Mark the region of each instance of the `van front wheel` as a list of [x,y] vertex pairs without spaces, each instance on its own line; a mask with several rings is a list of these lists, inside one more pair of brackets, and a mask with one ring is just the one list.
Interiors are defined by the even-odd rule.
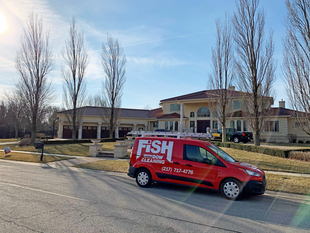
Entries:
[[242,192],[242,187],[241,183],[237,180],[232,178],[231,178],[224,180],[221,184],[220,189],[221,193],[226,199],[230,200],[234,200],[241,196]]
[[142,169],[138,171],[136,177],[136,183],[141,187],[145,188],[150,186],[152,182],[152,178],[150,172],[146,169]]

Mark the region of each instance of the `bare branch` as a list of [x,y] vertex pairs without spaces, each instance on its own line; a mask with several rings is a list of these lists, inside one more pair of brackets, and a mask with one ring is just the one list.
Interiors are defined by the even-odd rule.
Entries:
[[17,52],[16,59],[16,68],[19,75],[19,78],[16,84],[17,96],[18,94],[25,104],[25,110],[29,116],[29,123],[31,126],[31,141],[34,142],[37,129],[38,119],[43,115],[45,110],[52,98],[52,93],[51,84],[48,80],[47,76],[52,69],[53,63],[52,55],[50,50],[49,41],[49,33],[45,32],[44,33],[42,19],[39,19],[37,15],[30,14],[26,29],[24,29],[24,34],[21,38],[21,49]]
[[66,116],[69,123],[73,126],[72,133],[72,139],[76,139],[76,133],[78,129],[79,124],[81,124],[82,120],[83,113],[81,109],[84,103],[86,87],[85,78],[87,67],[89,63],[89,58],[84,43],[84,36],[83,32],[78,32],[76,25],[76,21],[73,17],[69,30],[69,36],[65,43],[65,47],[62,52],[62,56],[64,63],[62,70],[62,75],[64,80],[64,84],[63,88],[64,92],[64,104],[66,109],[72,109]]
[[117,124],[117,121],[121,104],[121,100],[123,88],[126,79],[125,75],[126,57],[121,46],[119,44],[118,40],[107,34],[107,45],[103,44],[101,56],[102,60],[102,64],[105,75],[105,79],[103,83],[103,87],[104,99],[105,108],[102,108],[105,113],[103,114],[105,117],[109,116],[108,119],[110,131],[109,133],[109,137],[112,138],[114,130]]
[[272,85],[275,80],[275,67],[273,58],[274,50],[272,31],[270,31],[269,38],[265,40],[264,30],[265,22],[265,15],[264,11],[258,9],[259,0],[238,0],[237,5],[237,12],[234,13],[233,22],[235,31],[234,38],[236,45],[237,58],[236,61],[236,66],[239,90],[246,92],[246,99],[244,102],[244,112],[248,122],[254,133],[254,142],[258,147],[260,144],[260,135],[263,128],[263,122],[269,111],[272,103],[272,98],[267,98],[273,95]]

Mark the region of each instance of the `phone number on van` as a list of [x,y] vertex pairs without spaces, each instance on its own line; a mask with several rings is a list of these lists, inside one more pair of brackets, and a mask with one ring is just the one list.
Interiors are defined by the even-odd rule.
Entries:
[[173,171],[175,173],[181,173],[188,174],[192,175],[193,174],[193,170],[182,169],[178,168],[166,167],[162,167],[162,171],[172,172]]

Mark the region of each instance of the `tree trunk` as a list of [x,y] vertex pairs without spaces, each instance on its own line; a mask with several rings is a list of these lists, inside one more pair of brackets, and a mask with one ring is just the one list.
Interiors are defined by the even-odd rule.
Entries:
[[224,125],[222,128],[222,142],[226,142],[226,128]]
[[260,134],[259,130],[256,130],[254,133],[254,145],[256,146],[260,146]]

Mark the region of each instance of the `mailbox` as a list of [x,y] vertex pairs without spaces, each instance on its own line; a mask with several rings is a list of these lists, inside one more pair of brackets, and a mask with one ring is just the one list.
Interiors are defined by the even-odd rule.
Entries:
[[38,149],[43,149],[44,147],[44,142],[36,142],[35,144],[35,148]]

